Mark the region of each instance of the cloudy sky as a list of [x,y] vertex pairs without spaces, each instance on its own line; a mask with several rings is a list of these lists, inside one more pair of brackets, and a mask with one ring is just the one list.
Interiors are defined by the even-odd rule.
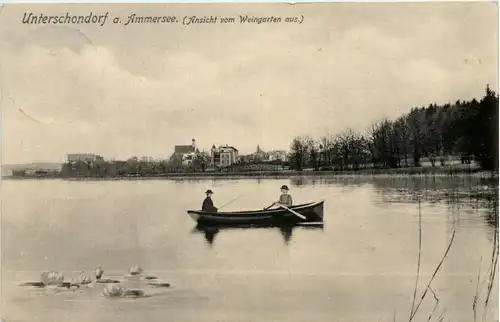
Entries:
[[[413,106],[481,97],[488,82],[492,88],[497,89],[497,9],[495,3],[462,3],[364,4],[359,3],[251,5],[245,4],[123,5],[5,5],[0,15],[0,71],[2,126],[2,160],[5,164],[38,161],[63,161],[67,153],[94,152],[109,158],[125,158],[131,156],[169,157],[175,144],[189,144],[193,136],[202,148],[208,149],[213,143],[235,145],[243,153],[253,152],[258,144],[264,149],[288,149],[293,136],[305,134],[316,136],[338,132],[348,127],[363,131],[376,118],[400,116]],[[110,20],[105,26],[87,25],[50,26],[21,24],[24,12],[52,14],[103,14],[109,11],[110,15],[125,18],[129,15],[223,16],[253,15],[258,16],[304,16],[303,24],[251,25],[238,23],[231,25],[113,25]]]

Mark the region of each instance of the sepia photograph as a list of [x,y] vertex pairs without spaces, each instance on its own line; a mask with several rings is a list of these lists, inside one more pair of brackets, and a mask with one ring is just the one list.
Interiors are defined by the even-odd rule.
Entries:
[[499,37],[498,4],[494,2],[415,2],[369,3],[226,3],[0,4],[1,218],[1,322],[145,322],[499,322],[498,238],[499,108]]

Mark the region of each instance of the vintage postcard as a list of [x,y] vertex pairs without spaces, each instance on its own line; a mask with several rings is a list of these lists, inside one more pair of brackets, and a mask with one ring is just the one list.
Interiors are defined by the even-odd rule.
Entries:
[[381,321],[498,322],[498,7],[492,2],[391,3],[197,4],[5,4],[0,9],[0,101],[2,125],[1,238],[1,319],[6,322],[130,322],[142,321],[204,322],[348,322]]

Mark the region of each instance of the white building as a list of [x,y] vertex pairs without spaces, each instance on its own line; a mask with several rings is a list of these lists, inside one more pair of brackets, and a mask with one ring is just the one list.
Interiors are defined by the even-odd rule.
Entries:
[[196,146],[195,140],[193,137],[191,145],[176,145],[174,148],[174,154],[180,156],[182,163],[183,166],[187,166],[191,165],[193,161],[200,152]]
[[219,146],[217,149],[213,144],[211,151],[211,165],[214,167],[228,167],[238,162],[239,157],[238,153],[239,153],[238,149],[232,146],[227,145],[223,146]]
[[287,152],[283,150],[274,150],[276,151],[272,151],[268,152],[269,157],[268,160],[271,161],[278,161],[286,162],[287,160]]

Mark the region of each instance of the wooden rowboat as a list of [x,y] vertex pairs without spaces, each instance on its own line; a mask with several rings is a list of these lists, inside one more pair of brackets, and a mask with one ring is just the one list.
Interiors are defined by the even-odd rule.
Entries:
[[294,211],[305,217],[305,219],[299,217],[288,210],[282,208],[265,210],[226,212],[208,212],[196,210],[188,210],[187,212],[190,217],[200,225],[269,225],[292,224],[307,222],[323,222],[323,207],[324,201],[318,201],[289,207]]

